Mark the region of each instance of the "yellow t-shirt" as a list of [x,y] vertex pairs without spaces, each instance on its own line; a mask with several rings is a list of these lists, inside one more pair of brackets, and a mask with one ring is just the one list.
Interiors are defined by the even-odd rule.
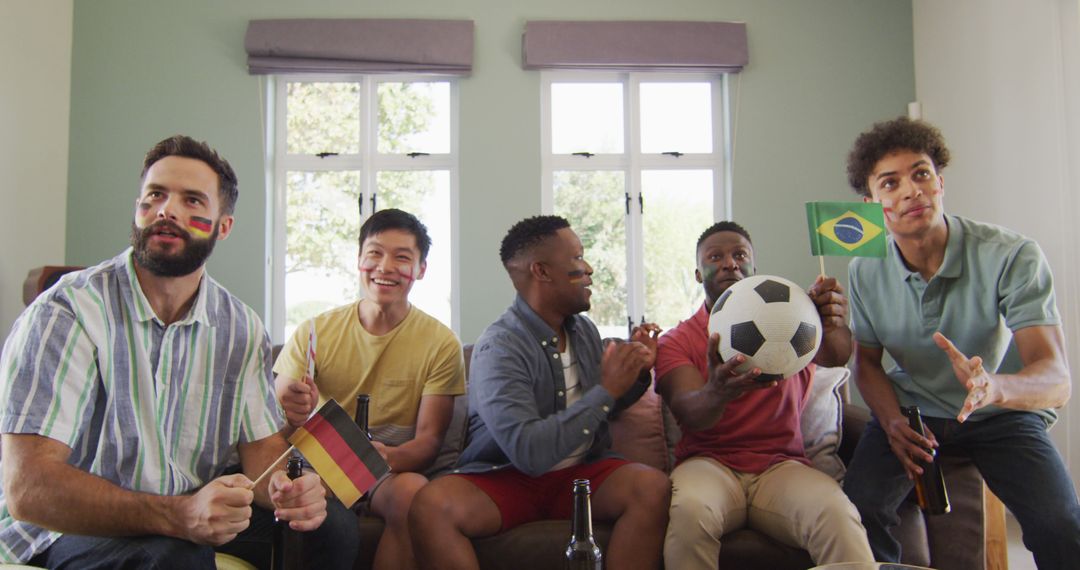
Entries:
[[306,369],[306,358],[311,322],[315,322],[316,340],[315,381],[320,393],[320,404],[333,397],[352,417],[355,412],[357,394],[370,394],[369,427],[374,439],[389,445],[399,445],[413,439],[421,397],[425,395],[459,395],[465,392],[464,364],[461,344],[450,329],[414,306],[400,324],[387,334],[380,336],[373,335],[363,328],[358,317],[358,301],[325,312],[301,324],[283,348],[273,368],[276,374],[302,379]]

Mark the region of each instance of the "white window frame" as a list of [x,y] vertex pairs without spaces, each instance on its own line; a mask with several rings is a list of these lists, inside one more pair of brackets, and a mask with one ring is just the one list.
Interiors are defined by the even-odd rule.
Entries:
[[[711,170],[713,174],[713,222],[732,218],[732,132],[730,120],[729,74],[690,73],[557,71],[542,71],[541,76],[541,205],[543,213],[554,214],[553,174],[557,171],[625,171],[625,190],[632,201],[626,221],[627,247],[627,316],[634,324],[647,318],[645,300],[644,241],[642,216],[641,173],[646,170]],[[713,153],[686,153],[678,157],[662,154],[641,152],[639,92],[641,83],[665,83],[688,82],[710,82],[713,123]],[[588,157],[552,153],[552,127],[551,88],[553,83],[623,83],[623,154],[598,153]]]
[[[311,74],[305,75],[272,75],[266,83],[266,147],[265,152],[267,205],[265,289],[267,330],[274,344],[284,343],[285,306],[286,200],[286,173],[290,171],[355,171],[359,173],[363,206],[360,218],[361,225],[379,205],[377,195],[377,173],[381,171],[448,171],[450,188],[450,279],[451,329],[458,334],[460,329],[460,274],[459,241],[460,237],[459,84],[456,78],[442,75],[402,74]],[[286,151],[287,85],[292,82],[316,83],[324,82],[360,83],[360,150],[358,154],[329,156],[322,158],[312,155],[288,155]],[[450,104],[450,153],[413,156],[378,154],[377,84],[387,82],[449,82]]]

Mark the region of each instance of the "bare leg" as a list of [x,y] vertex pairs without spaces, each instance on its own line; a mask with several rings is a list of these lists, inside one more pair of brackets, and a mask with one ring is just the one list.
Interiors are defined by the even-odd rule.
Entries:
[[668,521],[671,493],[671,484],[667,475],[653,468],[641,464],[632,463],[623,466],[614,471],[593,494],[593,508],[596,519],[614,521],[614,527],[606,555],[606,567],[630,570],[641,569],[656,569],[660,568],[662,548]]
[[479,570],[479,564],[470,538],[488,536],[497,533],[501,527],[501,515],[495,503],[482,491],[466,479],[450,475],[440,478],[423,487],[415,496],[408,517],[411,534],[417,539],[413,541],[413,549],[419,566],[427,570]]
[[386,526],[377,548],[373,565],[376,570],[413,570],[417,568],[409,533],[408,522],[408,512],[415,495],[428,481],[424,476],[417,473],[405,472],[392,475],[379,486],[372,501],[372,512],[385,520]]

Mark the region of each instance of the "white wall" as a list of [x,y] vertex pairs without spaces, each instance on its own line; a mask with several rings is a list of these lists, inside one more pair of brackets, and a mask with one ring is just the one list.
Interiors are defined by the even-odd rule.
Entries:
[[12,324],[23,308],[21,287],[29,269],[46,264],[62,264],[64,260],[68,157],[73,0],[0,0],[0,174],[0,201],[3,221],[0,225],[0,341],[6,338]]
[[[1080,265],[1080,231],[1073,228],[1080,214],[1080,21],[1080,0],[950,0],[913,0],[916,93],[925,119],[941,127],[954,158],[944,173],[946,210],[1012,228],[1036,239],[1045,251],[1055,276],[1059,308],[1064,319],[1071,369],[1080,372]],[[1075,403],[1080,396],[1074,374],[1074,401],[1061,412],[1061,419],[1051,434],[1068,461],[1075,482],[1080,482],[1080,407]]]

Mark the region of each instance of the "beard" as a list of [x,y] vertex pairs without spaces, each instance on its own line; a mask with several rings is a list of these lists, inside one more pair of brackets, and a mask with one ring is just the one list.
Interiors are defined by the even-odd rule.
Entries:
[[[161,277],[179,277],[188,275],[199,269],[212,253],[218,237],[218,225],[215,221],[212,234],[206,239],[193,238],[189,233],[171,221],[160,221],[140,230],[132,221],[131,242],[135,262],[155,275]],[[173,254],[153,250],[150,246],[150,239],[154,232],[166,227],[183,239],[184,245],[182,250]]]

